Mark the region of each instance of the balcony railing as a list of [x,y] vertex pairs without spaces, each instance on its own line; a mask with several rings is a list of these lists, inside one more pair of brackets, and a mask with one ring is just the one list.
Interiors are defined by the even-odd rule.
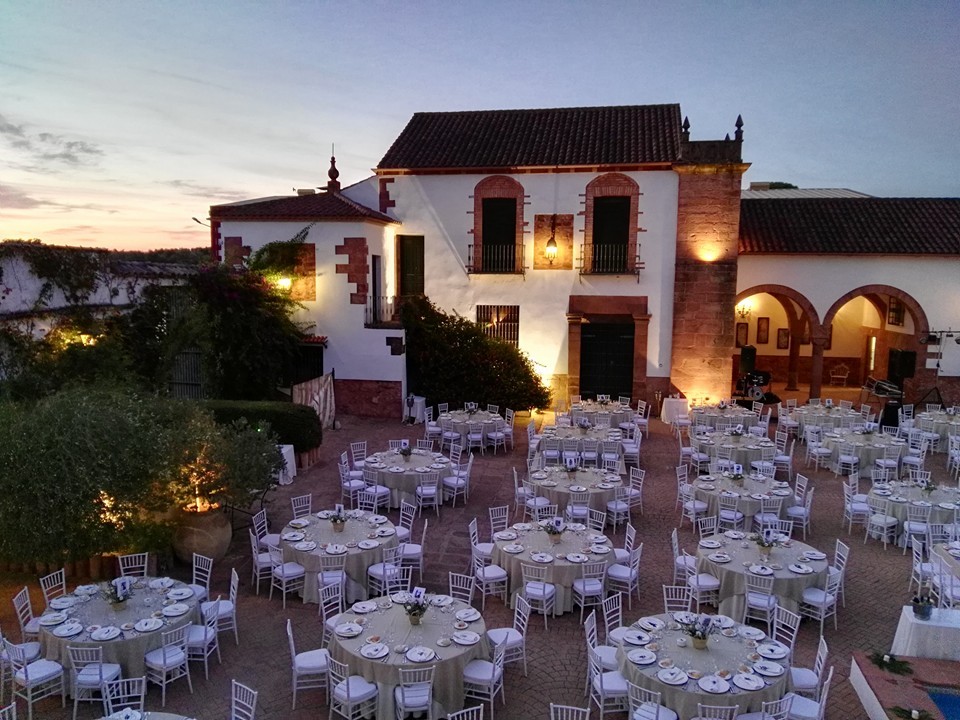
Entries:
[[508,245],[483,245],[479,247],[471,244],[468,248],[468,271],[472,273],[505,274],[524,274],[523,253],[523,248],[522,244]]
[[399,299],[395,296],[371,296],[367,297],[364,326],[370,328],[382,328],[399,327],[401,323],[399,315]]
[[609,274],[613,275],[634,274],[638,275],[640,270],[644,269],[644,264],[639,258],[639,245],[636,254],[632,259],[628,255],[628,246],[624,244],[595,244],[583,246],[580,261],[580,274]]

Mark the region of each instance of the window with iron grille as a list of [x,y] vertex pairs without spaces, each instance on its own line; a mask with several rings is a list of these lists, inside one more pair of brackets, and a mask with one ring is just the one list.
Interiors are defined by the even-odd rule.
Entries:
[[518,348],[519,334],[519,306],[497,305],[477,305],[477,322],[483,329],[486,335],[499,339]]

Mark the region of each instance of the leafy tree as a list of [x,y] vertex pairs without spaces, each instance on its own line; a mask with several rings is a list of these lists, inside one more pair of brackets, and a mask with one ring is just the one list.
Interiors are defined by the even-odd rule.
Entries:
[[466,401],[482,401],[520,410],[550,407],[550,390],[543,385],[529,358],[511,345],[486,335],[480,326],[458,315],[447,315],[426,298],[414,298],[404,302],[401,313],[407,340],[407,376],[412,391],[437,401],[457,404]]

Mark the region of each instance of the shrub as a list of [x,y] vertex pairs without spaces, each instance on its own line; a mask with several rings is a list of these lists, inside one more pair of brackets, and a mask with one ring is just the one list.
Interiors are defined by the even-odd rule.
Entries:
[[319,445],[322,440],[322,429],[320,420],[316,412],[310,407],[292,403],[261,401],[241,401],[214,400],[201,403],[202,407],[210,411],[219,424],[227,425],[241,418],[255,428],[266,422],[271,431],[275,433],[280,443],[293,445],[296,452],[305,452]]

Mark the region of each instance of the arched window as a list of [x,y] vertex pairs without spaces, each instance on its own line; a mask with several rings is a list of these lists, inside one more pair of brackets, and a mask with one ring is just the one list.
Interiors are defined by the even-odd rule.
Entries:
[[617,274],[632,273],[637,270],[637,242],[640,187],[634,180],[620,173],[609,173],[596,178],[587,185],[585,196],[585,233],[581,273]]
[[523,273],[523,225],[524,190],[522,185],[510,177],[499,175],[486,178],[477,184],[474,191],[474,213],[473,244],[469,247],[468,266],[472,273]]

